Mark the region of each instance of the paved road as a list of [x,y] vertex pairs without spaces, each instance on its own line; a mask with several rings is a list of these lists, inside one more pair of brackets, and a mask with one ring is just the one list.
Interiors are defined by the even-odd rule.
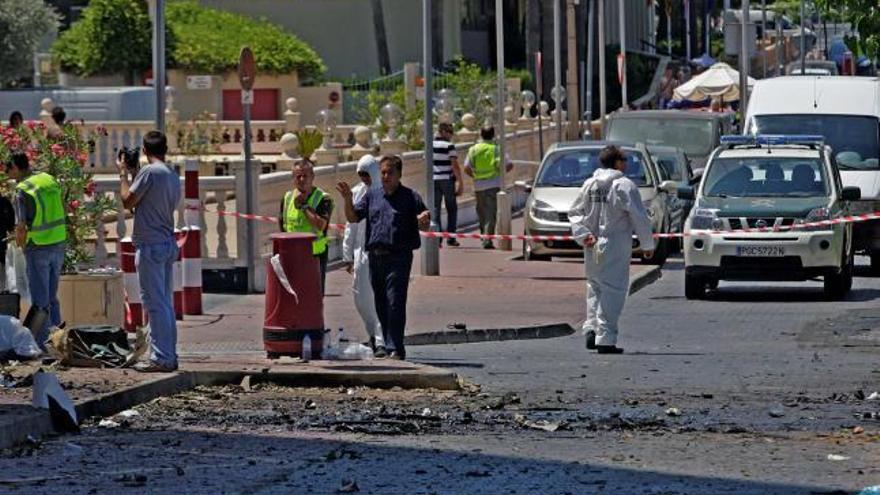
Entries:
[[[66,437],[0,458],[0,478],[38,478],[0,486],[12,493],[51,493],[64,485],[66,493],[99,493],[128,486],[155,493],[169,492],[186,483],[189,493],[336,493],[350,480],[356,481],[361,493],[606,493],[695,494],[720,493],[855,493],[863,487],[880,484],[880,421],[863,416],[880,410],[880,401],[865,398],[880,387],[880,279],[859,277],[849,298],[841,303],[822,300],[821,284],[724,284],[712,300],[693,302],[684,300],[682,262],[673,260],[665,267],[663,279],[632,297],[622,324],[623,357],[587,354],[580,336],[546,340],[411,348],[412,359],[457,370],[482,388],[452,395],[424,393],[407,396],[400,392],[326,391],[312,397],[299,389],[268,388],[251,395],[206,390],[140,408],[143,414],[118,431],[89,427],[81,437]],[[375,431],[378,418],[387,430]]]

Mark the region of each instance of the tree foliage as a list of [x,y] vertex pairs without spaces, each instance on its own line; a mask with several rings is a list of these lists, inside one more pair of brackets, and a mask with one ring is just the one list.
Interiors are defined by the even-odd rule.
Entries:
[[202,7],[192,0],[170,2],[167,7],[168,22],[177,41],[172,57],[174,66],[198,72],[220,73],[236,69],[241,48],[247,44],[253,50],[258,71],[273,74],[284,74],[296,70],[302,78],[311,78],[319,75],[326,70],[320,58],[311,47],[296,37],[285,32],[279,27],[265,20],[256,20],[233,13]]
[[[241,48],[247,44],[253,49],[258,71],[271,74],[284,74],[297,71],[303,79],[320,75],[325,69],[320,57],[305,43],[269,22],[201,6],[193,0],[173,0],[166,5],[166,43],[169,67],[195,72],[218,74],[236,69]],[[142,72],[150,67],[152,52],[151,24],[145,0],[91,0],[81,19],[60,37],[53,47],[53,53],[63,69],[71,71],[80,76]]]
[[33,55],[43,37],[57,28],[58,22],[58,14],[41,0],[1,0],[0,5],[0,69],[0,86],[15,85],[18,80],[32,73],[33,63]]
[[864,55],[875,61],[880,59],[880,6],[876,0],[815,0],[816,4],[825,15],[838,17],[844,21],[850,23],[858,36],[847,41],[859,54]]
[[83,12],[82,18],[61,35],[52,48],[54,57],[63,69],[84,77],[96,75],[124,74],[130,82],[133,73],[140,73],[151,66],[152,49],[151,23],[144,0],[91,0],[88,6]]

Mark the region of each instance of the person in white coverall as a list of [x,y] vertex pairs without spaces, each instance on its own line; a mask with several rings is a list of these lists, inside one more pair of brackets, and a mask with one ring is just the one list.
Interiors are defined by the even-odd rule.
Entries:
[[583,328],[586,335],[588,349],[596,349],[601,354],[619,354],[623,352],[622,348],[617,347],[618,323],[629,288],[629,266],[632,256],[632,234],[636,234],[646,259],[653,256],[654,245],[651,223],[641,199],[637,185],[623,174],[627,168],[627,160],[622,151],[614,146],[607,146],[599,155],[600,166],[581,188],[569,214],[573,236],[584,248],[587,285],[587,316]]
[[[371,285],[369,269],[368,254],[365,248],[366,234],[365,219],[357,223],[347,223],[345,228],[343,246],[343,260],[347,265],[346,270],[354,276],[352,290],[356,307],[363,321],[376,357],[384,357],[386,353],[382,330],[375,306],[374,293]],[[367,192],[371,188],[382,188],[379,166],[379,162],[371,155],[365,155],[358,162],[356,170],[362,182],[352,189],[354,202],[357,203]]]

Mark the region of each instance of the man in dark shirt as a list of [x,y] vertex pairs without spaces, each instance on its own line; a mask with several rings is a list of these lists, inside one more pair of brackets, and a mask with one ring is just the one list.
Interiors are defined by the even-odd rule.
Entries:
[[380,162],[382,188],[371,189],[358,203],[354,204],[350,186],[342,181],[337,188],[344,200],[346,219],[353,223],[366,219],[366,239],[365,248],[369,255],[369,265],[371,281],[375,296],[375,304],[391,359],[404,360],[406,356],[404,341],[408,285],[413,259],[413,251],[421,246],[419,230],[427,230],[430,225],[430,213],[418,193],[400,183],[402,172],[402,160],[396,156],[384,156]]

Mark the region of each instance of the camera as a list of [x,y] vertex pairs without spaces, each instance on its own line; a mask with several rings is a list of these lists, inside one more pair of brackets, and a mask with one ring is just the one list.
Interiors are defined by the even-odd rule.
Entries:
[[127,147],[122,147],[118,152],[118,158],[122,160],[125,164],[127,169],[131,171],[137,171],[139,167],[140,153],[140,149],[136,147],[131,148]]

